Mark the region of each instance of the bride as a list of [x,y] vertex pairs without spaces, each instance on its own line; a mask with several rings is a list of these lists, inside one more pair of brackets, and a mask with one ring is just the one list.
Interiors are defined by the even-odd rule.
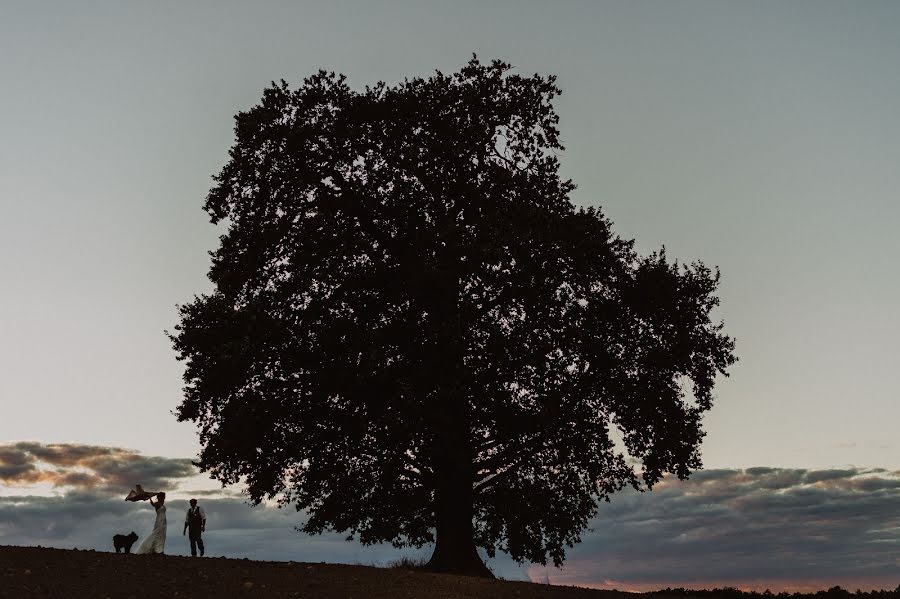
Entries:
[[156,512],[156,517],[153,529],[149,535],[144,540],[136,552],[138,554],[164,553],[167,525],[165,499],[165,493],[161,492],[156,494],[158,501],[154,503],[152,497],[149,500]]

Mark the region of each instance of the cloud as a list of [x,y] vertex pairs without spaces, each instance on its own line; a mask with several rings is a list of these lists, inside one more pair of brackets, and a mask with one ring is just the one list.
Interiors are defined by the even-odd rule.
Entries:
[[601,508],[582,544],[570,552],[570,558],[562,570],[531,567],[528,573],[533,580],[607,588],[602,581],[614,580],[624,589],[645,590],[681,586],[693,588],[730,585],[756,589],[797,590],[836,584],[850,588],[894,588],[896,584],[896,556],[900,548],[900,476],[880,469],[813,470],[770,468],[753,468],[744,470],[713,470],[697,472],[690,481],[665,480],[650,493],[622,492]]
[[[753,468],[699,471],[688,481],[665,479],[647,494],[625,490],[601,505],[581,543],[571,550],[563,570],[534,566],[521,568],[504,557],[489,562],[495,573],[509,579],[529,578],[538,582],[643,591],[662,588],[731,586],[762,590],[817,590],[837,585],[852,589],[894,588],[900,548],[900,472],[855,468],[822,470]],[[208,516],[207,544],[210,554],[257,559],[350,563],[384,563],[402,556],[425,557],[432,549],[397,550],[385,544],[366,548],[335,533],[311,537],[294,530],[304,519],[304,513],[265,505],[250,507],[235,489],[212,490],[200,488],[189,460],[142,456],[133,451],[104,447],[15,443],[0,446],[0,483],[9,480],[21,485],[39,480],[57,485],[61,494],[49,497],[26,495],[0,497],[0,544],[90,548],[110,551],[112,534],[136,531],[143,539],[153,524],[153,511],[145,503],[122,502],[122,490],[141,480],[168,490],[179,482],[183,488],[170,496],[168,554],[187,554],[189,546],[180,533],[187,497],[198,497]]]
[[[239,498],[206,498],[195,492],[207,515],[208,527],[204,537],[208,555],[269,560],[378,564],[387,562],[404,554],[411,555],[416,551],[401,552],[388,545],[366,547],[345,540],[343,535],[327,534],[312,537],[296,532],[295,527],[301,523],[303,515],[291,508],[281,509],[265,505],[252,507]],[[143,502],[133,503],[95,491],[71,491],[63,495],[0,497],[0,545],[19,545],[89,549],[112,551],[112,535],[136,532],[140,542],[151,530],[155,517],[154,510]],[[168,533],[165,553],[172,555],[189,555],[189,541],[181,535],[183,519],[189,503],[184,499],[167,501]]]
[[145,456],[132,450],[110,447],[74,444],[43,444],[35,442],[0,443],[0,482],[10,486],[25,486],[43,483],[59,487],[79,489],[101,489],[125,492],[137,482],[149,489],[164,488],[175,488],[178,480],[195,476],[198,470],[188,459]]
[[[0,545],[33,545],[112,551],[112,535],[134,531],[142,538],[151,530],[155,513],[145,502],[132,503],[123,501],[124,494],[137,482],[148,489],[174,491],[167,498],[169,532],[166,552],[175,555],[189,555],[189,545],[180,533],[188,497],[198,498],[208,517],[206,543],[208,554],[268,560],[320,561],[375,564],[389,561],[404,555],[427,554],[428,550],[400,552],[389,545],[366,547],[345,540],[344,535],[328,534],[312,537],[297,532],[295,528],[302,523],[305,515],[289,508],[279,509],[269,505],[249,506],[241,492],[233,488],[219,489],[203,488],[203,478],[189,460],[142,455],[129,449],[77,444],[45,444],[33,442],[0,443]],[[35,485],[51,485],[56,491],[50,496],[22,492]]]

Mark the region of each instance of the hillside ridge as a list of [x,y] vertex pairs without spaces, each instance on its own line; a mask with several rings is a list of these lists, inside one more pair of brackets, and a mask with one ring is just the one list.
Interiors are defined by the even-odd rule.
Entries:
[[546,585],[527,582],[495,580],[429,573],[410,569],[322,563],[254,561],[249,559],[125,554],[88,550],[33,547],[0,546],[0,597],[13,599],[81,597],[106,599],[205,598],[226,599],[232,597],[278,599],[417,599],[421,598],[468,599],[487,597],[503,599],[619,599],[627,595],[621,592]]

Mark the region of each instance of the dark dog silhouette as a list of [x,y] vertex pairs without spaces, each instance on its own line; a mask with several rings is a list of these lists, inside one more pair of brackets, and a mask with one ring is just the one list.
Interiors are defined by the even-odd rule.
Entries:
[[138,538],[138,535],[133,531],[128,535],[115,534],[113,538],[113,542],[116,553],[120,553],[120,549],[124,548],[124,553],[129,553],[132,546]]

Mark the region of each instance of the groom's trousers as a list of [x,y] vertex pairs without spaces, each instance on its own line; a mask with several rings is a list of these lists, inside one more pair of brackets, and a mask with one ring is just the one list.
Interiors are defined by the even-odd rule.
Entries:
[[189,537],[192,557],[197,555],[197,549],[199,546],[200,554],[202,557],[205,552],[204,545],[201,536],[201,530],[198,529],[196,530],[189,529]]

